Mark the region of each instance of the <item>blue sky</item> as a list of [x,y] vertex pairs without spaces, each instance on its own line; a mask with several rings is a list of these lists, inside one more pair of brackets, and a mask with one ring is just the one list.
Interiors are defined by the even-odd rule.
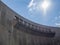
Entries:
[[32,21],[40,24],[49,26],[60,27],[60,0],[45,0],[47,1],[48,1],[50,5],[48,7],[46,10],[45,14],[46,13],[45,15],[44,12],[44,11],[42,7],[41,6],[44,1],[44,0],[1,0],[13,10],[22,16]]

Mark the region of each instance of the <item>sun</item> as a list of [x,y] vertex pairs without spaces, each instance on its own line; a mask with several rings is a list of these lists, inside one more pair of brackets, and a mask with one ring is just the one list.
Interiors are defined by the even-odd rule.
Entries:
[[43,1],[43,2],[41,6],[44,12],[45,14],[46,12],[46,11],[48,8],[50,4],[47,0]]

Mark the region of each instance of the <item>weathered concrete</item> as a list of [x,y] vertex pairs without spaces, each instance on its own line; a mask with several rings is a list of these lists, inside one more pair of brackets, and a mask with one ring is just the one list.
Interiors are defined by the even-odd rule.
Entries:
[[[36,24],[37,23],[32,22],[24,18],[23,17],[18,15],[18,14],[13,11],[3,3],[0,1],[0,45],[60,45],[60,28],[57,27],[49,27],[49,26],[44,26],[44,25]],[[51,35],[49,34],[51,29],[51,32],[55,32],[55,36],[51,38],[51,37],[49,37],[48,36],[46,37],[46,36],[38,36],[42,34],[39,34],[39,35],[35,35],[38,34],[38,32],[35,34],[36,31],[34,32],[34,31],[30,31],[31,30],[33,29],[34,30],[34,29],[39,31],[45,32],[45,33],[48,32],[47,34]],[[19,25],[19,28],[18,27],[16,27],[16,24],[18,24],[18,21],[21,22],[24,25],[23,27],[21,25]],[[17,20],[15,16],[17,16],[19,18],[19,20],[18,19]],[[25,28],[27,26],[27,28]],[[31,34],[31,33],[33,33]],[[29,31],[30,31],[30,32]]]

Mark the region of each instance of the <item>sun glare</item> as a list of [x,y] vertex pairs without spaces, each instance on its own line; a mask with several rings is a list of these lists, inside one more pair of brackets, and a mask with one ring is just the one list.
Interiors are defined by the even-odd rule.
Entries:
[[44,14],[45,14],[50,4],[47,0],[43,1],[43,2],[41,6],[44,12]]

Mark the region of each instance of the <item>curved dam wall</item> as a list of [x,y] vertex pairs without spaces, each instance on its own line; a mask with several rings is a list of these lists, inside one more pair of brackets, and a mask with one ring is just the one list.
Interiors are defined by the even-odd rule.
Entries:
[[0,45],[60,45],[60,28],[56,27],[51,27],[39,24],[33,22],[26,19],[18,14],[12,10],[2,2],[0,0]]

